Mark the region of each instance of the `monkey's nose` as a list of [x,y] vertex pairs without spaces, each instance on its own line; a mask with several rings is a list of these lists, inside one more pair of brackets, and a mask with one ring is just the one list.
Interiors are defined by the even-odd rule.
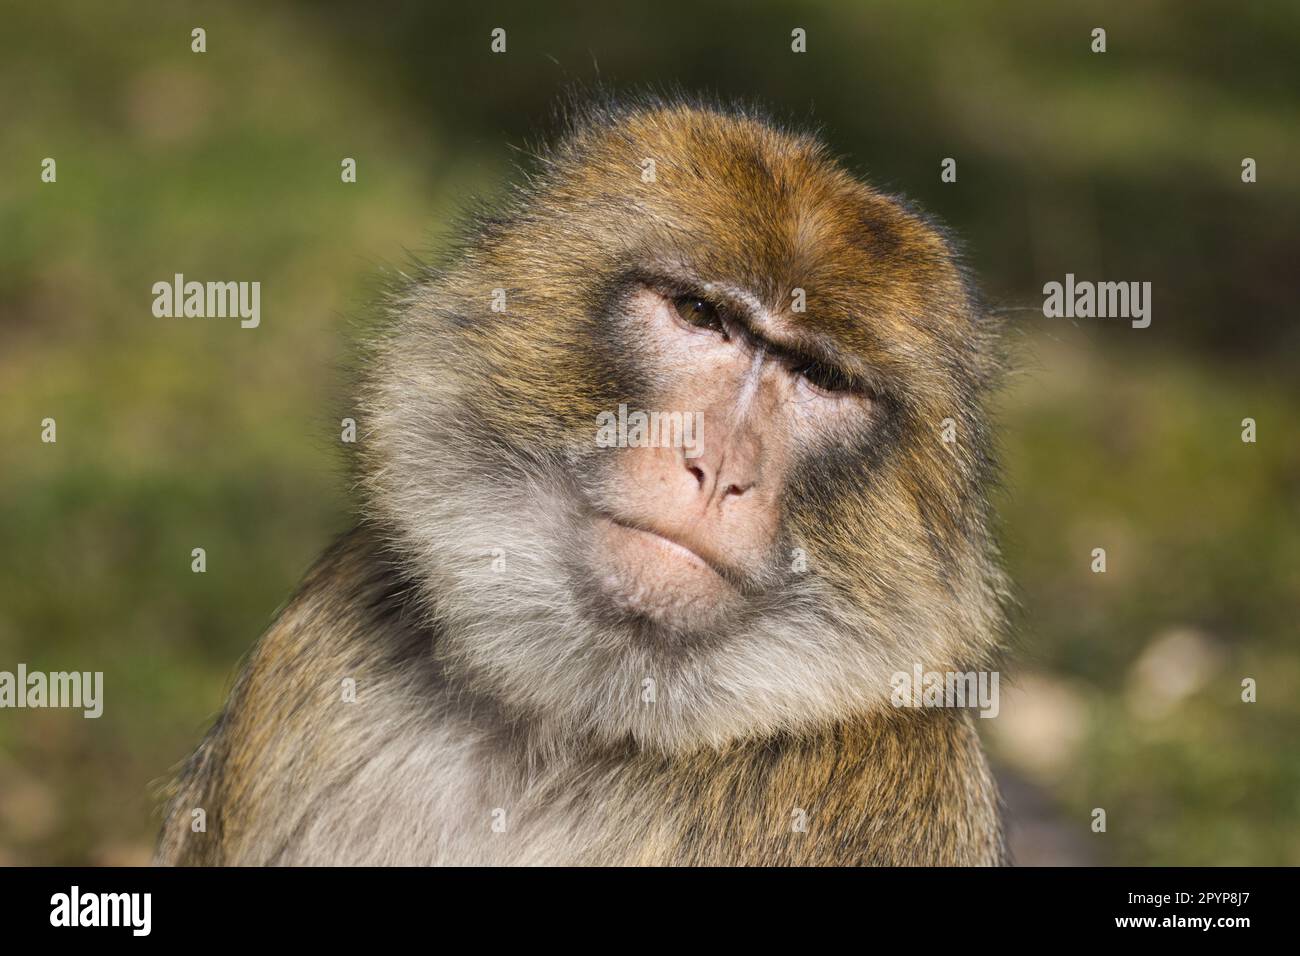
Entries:
[[729,498],[742,496],[757,484],[753,468],[747,468],[739,455],[728,455],[724,449],[715,456],[705,454],[695,458],[683,458],[684,466],[696,482],[696,491],[708,504],[721,503]]

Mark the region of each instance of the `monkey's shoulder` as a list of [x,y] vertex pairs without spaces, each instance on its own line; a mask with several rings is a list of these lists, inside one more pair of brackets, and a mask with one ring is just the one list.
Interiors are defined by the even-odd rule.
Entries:
[[[719,753],[702,753],[662,768],[658,787],[647,778],[629,782],[628,790],[638,789],[669,806],[675,822],[666,839],[661,826],[655,838],[661,862],[720,865],[992,865],[1006,862],[996,789],[969,716],[961,712],[897,713],[839,725],[814,733],[737,746]],[[635,826],[632,810],[622,825]]]
[[[400,694],[393,680],[417,681],[428,660],[429,632],[418,624],[405,581],[390,572],[379,545],[363,528],[344,535],[314,563],[301,584],[248,654],[215,725],[169,786],[167,815],[157,857],[163,863],[273,863],[277,847],[287,845],[312,799],[353,774],[365,759],[364,751],[348,744],[366,740],[367,698]],[[203,810],[204,830],[193,828],[195,810]]]

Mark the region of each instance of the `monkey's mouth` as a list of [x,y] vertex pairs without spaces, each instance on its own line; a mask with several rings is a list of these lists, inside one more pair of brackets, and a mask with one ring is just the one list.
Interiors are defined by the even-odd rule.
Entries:
[[634,524],[611,517],[607,517],[603,519],[618,527],[637,534],[646,535],[657,539],[673,554],[687,560],[704,565],[724,580],[727,576],[722,569],[711,560],[693,548],[672,536],[663,532]]
[[592,564],[607,594],[617,606],[642,616],[680,627],[697,627],[715,623],[721,615],[739,602],[742,593],[733,582],[730,569],[666,532],[600,514],[596,519],[596,531],[592,552]]

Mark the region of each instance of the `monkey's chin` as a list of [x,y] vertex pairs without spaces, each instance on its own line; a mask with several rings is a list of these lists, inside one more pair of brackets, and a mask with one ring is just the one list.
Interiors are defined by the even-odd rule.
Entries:
[[702,557],[686,547],[656,533],[631,527],[602,517],[598,520],[592,557],[592,566],[608,600],[618,610],[682,632],[704,631],[717,627],[741,606],[741,593]]

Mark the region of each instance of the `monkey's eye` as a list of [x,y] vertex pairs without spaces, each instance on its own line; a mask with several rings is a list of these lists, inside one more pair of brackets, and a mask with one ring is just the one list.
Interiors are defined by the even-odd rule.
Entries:
[[705,300],[691,296],[679,296],[673,302],[675,310],[682,321],[691,326],[717,332],[725,338],[729,337],[719,309]]
[[815,361],[808,361],[794,367],[793,371],[815,388],[821,391],[834,394],[848,393],[856,389],[857,383],[847,374],[838,368]]

